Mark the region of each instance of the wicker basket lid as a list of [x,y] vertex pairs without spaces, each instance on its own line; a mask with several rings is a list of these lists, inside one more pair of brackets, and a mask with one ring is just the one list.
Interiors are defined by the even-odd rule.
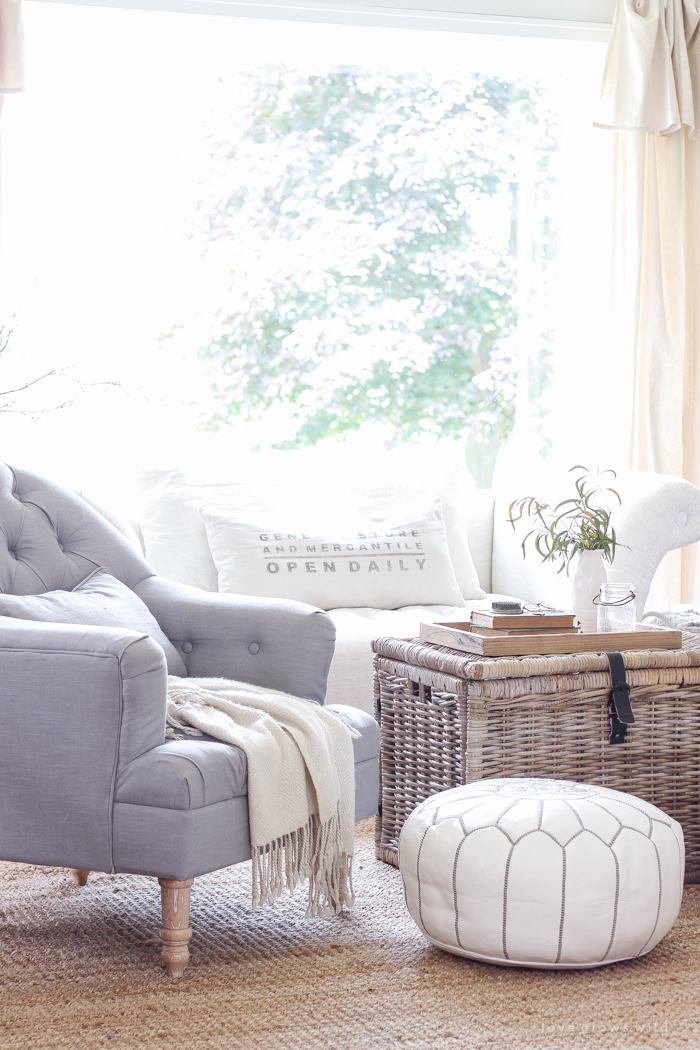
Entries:
[[[465,654],[443,647],[424,642],[417,638],[411,640],[385,637],[376,639],[372,642],[373,652],[390,659],[424,667],[467,680],[481,680],[497,678],[516,678],[583,673],[595,671],[609,671],[606,653],[586,653],[512,657],[487,657]],[[698,635],[684,632],[682,650],[643,650],[627,651],[622,654],[626,669],[633,670],[651,668],[679,668],[700,666],[700,642]]]

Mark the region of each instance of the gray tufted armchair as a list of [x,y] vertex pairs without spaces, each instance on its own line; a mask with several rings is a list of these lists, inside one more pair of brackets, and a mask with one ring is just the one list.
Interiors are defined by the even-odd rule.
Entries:
[[[0,860],[71,867],[77,884],[84,884],[90,870],[155,876],[161,881],[163,962],[171,976],[180,977],[188,960],[190,886],[194,877],[250,858],[244,753],[237,748],[211,740],[165,741],[166,667],[163,649],[148,636],[132,630],[37,622],[0,616]],[[336,631],[327,614],[300,603],[203,592],[161,578],[115,529],[80,498],[34,474],[0,464],[0,590],[6,594],[29,595],[73,588],[100,565],[141,597],[181,655],[189,675],[235,678],[323,702]],[[356,820],[374,814],[377,802],[379,734],[375,720],[356,709],[342,709],[362,735],[355,742]]]

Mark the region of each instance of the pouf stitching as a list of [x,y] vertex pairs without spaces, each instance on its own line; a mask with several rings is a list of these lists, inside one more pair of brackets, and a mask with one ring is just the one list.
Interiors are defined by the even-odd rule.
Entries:
[[[465,812],[441,816],[442,806],[453,804],[454,800],[426,799],[414,812],[414,816],[432,808],[432,813],[424,815],[431,821],[424,829],[417,851],[415,873],[418,897],[418,921],[425,935],[447,950],[455,950],[429,935],[423,913],[423,898],[421,872],[421,860],[428,832],[437,829],[443,821],[456,820],[462,832],[462,839],[455,847],[451,884],[455,918],[454,927],[455,938],[461,952],[472,957],[503,964],[580,968],[640,957],[647,952],[657,930],[661,913],[664,883],[660,853],[653,837],[655,823],[672,831],[678,854],[681,848],[670,817],[658,810],[652,815],[641,806],[632,804],[637,800],[613,789],[590,785],[570,785],[566,782],[551,782],[552,788],[549,797],[537,798],[537,827],[531,827],[515,837],[499,824],[515,806],[529,798],[536,799],[534,794],[521,793],[511,801],[502,790],[503,781],[491,789],[485,789],[464,800],[475,803]],[[528,963],[511,959],[508,950],[508,893],[511,862],[516,846],[526,838],[537,832],[549,838],[561,852],[562,874],[561,904],[556,958],[554,963],[534,962]],[[615,870],[615,892],[609,943],[601,959],[589,963],[561,963],[566,914],[567,847],[585,832],[596,839],[611,855]],[[472,952],[464,946],[460,935],[457,874],[462,847],[474,833],[492,828],[501,833],[510,845],[505,865],[503,886],[502,959]],[[637,833],[649,841],[654,850],[657,877],[656,912],[653,928],[638,953],[612,960],[608,958],[613,948],[618,927],[620,896],[620,860],[613,846],[624,830]],[[577,787],[576,796],[599,810],[618,827],[608,841],[595,830],[585,827],[581,815],[567,798],[560,797],[567,787]],[[542,827],[545,801],[560,802],[572,815],[580,829],[565,839]],[[493,800],[500,795],[508,803],[494,820],[469,828],[464,825],[466,817],[480,808],[480,803]],[[646,831],[624,822],[618,814],[607,809],[596,797],[609,799],[637,812],[647,825]],[[408,905],[407,887],[404,879],[404,896]]]
[[[612,847],[622,830],[628,830],[647,838],[655,850],[659,883],[656,916],[654,926],[646,942],[635,958],[639,958],[657,929],[662,897],[662,881],[661,864],[657,846],[651,838],[653,821],[670,828],[670,822],[650,818],[637,807],[632,807],[649,820],[650,827],[647,835],[632,826],[623,824],[615,814],[604,811],[619,824],[618,830],[609,843],[594,831],[584,828],[577,813],[569,804],[564,802],[581,823],[581,830],[561,844],[550,832],[541,827],[544,805],[541,800],[538,828],[527,831],[514,840],[507,831],[496,824],[482,825],[467,831],[461,815],[457,818],[464,836],[456,849],[452,878],[455,918],[455,936],[460,947],[465,950],[459,934],[459,915],[456,878],[459,854],[465,841],[474,833],[492,827],[505,836],[511,845],[507,861],[504,879],[503,929],[503,951],[505,960],[510,961],[507,949],[507,901],[510,864],[515,846],[525,838],[536,833],[543,834],[552,840],[562,851],[562,902],[557,956],[553,965],[558,965],[561,955],[565,918],[566,896],[566,847],[583,833],[590,834],[609,849],[615,862],[616,876],[616,886],[611,935],[607,949],[600,961],[604,962],[612,949],[616,931],[619,900],[619,861]],[[418,885],[420,922],[424,933],[429,936],[423,921],[420,870],[420,856],[427,833],[441,822],[434,818],[434,822],[425,829],[417,855],[416,876]],[[515,801],[499,816],[499,820],[516,805]],[[404,898],[406,893],[404,884]]]

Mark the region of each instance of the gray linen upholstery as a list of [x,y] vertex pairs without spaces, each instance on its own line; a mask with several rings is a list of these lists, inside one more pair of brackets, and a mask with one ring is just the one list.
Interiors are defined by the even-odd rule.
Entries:
[[142,755],[120,771],[115,792],[115,802],[167,809],[192,810],[245,795],[247,791],[247,761],[245,753],[239,748],[219,741],[190,739],[168,741]]
[[214,676],[245,681],[323,703],[326,694],[327,678],[335,640],[335,625],[327,614],[303,603],[206,592],[153,575],[133,588],[148,607],[183,658],[189,677]]
[[0,464],[0,590],[6,594],[37,594],[56,589],[71,590],[94,569],[101,566],[132,589],[145,578],[154,575],[154,571],[121,534],[85,502],[75,495],[32,473]]
[[[249,859],[251,855],[248,827],[247,784],[247,767],[245,755],[240,749],[215,741],[183,740],[169,742],[138,758],[122,771],[117,784],[114,811],[114,862],[116,871],[141,873],[182,880]],[[363,735],[353,741],[355,762],[355,821],[376,814],[379,776],[379,727],[373,718],[362,711],[337,707],[352,715],[352,723]]]
[[165,729],[164,699],[167,675],[163,650],[151,638],[115,628],[82,627],[0,618],[0,859],[108,871],[112,870],[112,798],[119,764],[126,764],[163,741]]
[[[151,749],[120,769],[115,790],[115,802],[171,809],[192,810],[247,794],[247,758],[240,748],[210,739],[191,739],[172,740]],[[346,720],[362,735],[352,740],[356,766],[377,758],[379,753],[379,727],[373,718],[360,710],[339,705],[328,708],[344,713]]]
[[185,677],[187,672],[180,655],[162,630],[150,611],[136,594],[119,580],[102,569],[94,571],[71,591],[54,590],[34,595],[0,594],[0,615],[35,621],[125,628],[150,635],[164,650],[169,674]]
[[[250,857],[245,757],[239,749],[213,741],[165,741],[166,662],[162,647],[142,631],[17,619],[0,615],[0,859],[93,870],[129,872],[183,880]],[[299,602],[262,600],[201,592],[160,578],[122,535],[80,498],[31,473],[0,465],[0,593],[23,596],[70,590],[100,565],[141,598],[178,650],[191,676],[217,676],[247,681],[323,702],[336,631],[327,614]],[[379,739],[376,722],[350,707],[346,713],[363,734],[355,743],[357,819],[376,811]]]
[[198,809],[185,811],[117,803],[114,807],[114,871],[173,879],[181,881],[247,860],[251,855],[249,833],[247,796],[242,796]]
[[[114,871],[170,878],[181,881],[250,859],[251,853],[249,833],[247,795],[242,795],[231,799],[210,804],[197,809],[182,810],[117,802],[114,806]],[[355,764],[356,791],[355,821],[374,815],[377,810],[379,762],[377,757]]]
[[379,756],[355,764],[355,818],[356,822],[376,814],[379,794]]
[[373,717],[359,709],[339,704],[327,705],[329,710],[336,711],[342,714],[344,721],[361,734],[360,738],[353,739],[354,758],[356,765],[370,759],[374,759],[379,755],[380,745],[380,734],[379,725]]

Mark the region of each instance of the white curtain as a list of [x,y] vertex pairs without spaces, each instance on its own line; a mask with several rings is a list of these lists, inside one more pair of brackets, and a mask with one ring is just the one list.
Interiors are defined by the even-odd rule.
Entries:
[[21,8],[21,0],[0,0],[0,112],[5,94],[21,91],[23,86],[23,46]]
[[21,9],[21,0],[0,0],[0,116],[1,118],[4,99],[6,94],[20,92],[23,88],[23,39]]
[[[700,485],[700,407],[698,384],[700,377],[700,21],[697,0],[618,0],[604,77],[601,105],[597,126],[615,130],[615,189],[613,293],[617,353],[628,354],[634,370],[634,397],[630,465],[640,469],[678,475]],[[668,555],[656,585],[655,601],[667,604],[698,599],[693,547]]]

